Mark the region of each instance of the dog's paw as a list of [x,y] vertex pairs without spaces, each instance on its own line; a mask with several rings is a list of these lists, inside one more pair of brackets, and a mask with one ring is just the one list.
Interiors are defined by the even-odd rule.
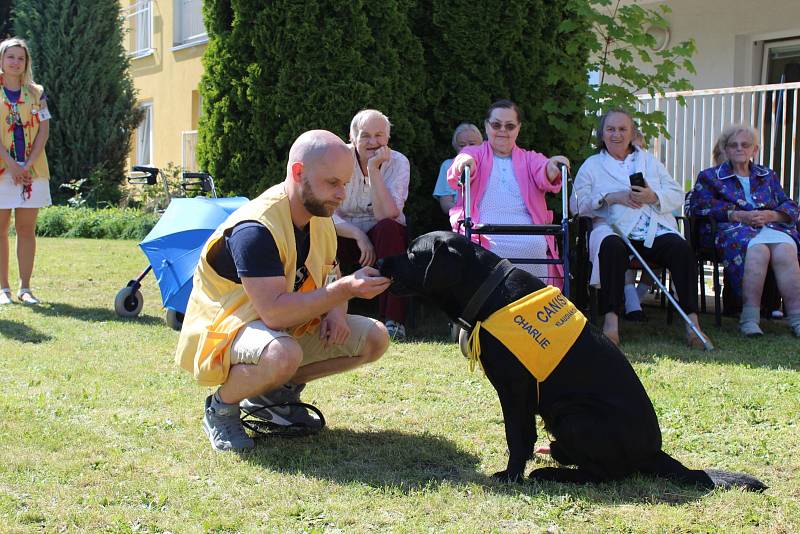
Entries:
[[508,483],[520,483],[524,481],[523,477],[522,472],[510,472],[507,470],[502,470],[504,471],[499,471],[493,474],[492,478],[501,482]]

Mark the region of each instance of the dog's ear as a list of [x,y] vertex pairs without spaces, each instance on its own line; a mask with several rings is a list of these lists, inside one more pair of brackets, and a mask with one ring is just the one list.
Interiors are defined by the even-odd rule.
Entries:
[[426,268],[423,283],[423,289],[427,291],[433,291],[446,288],[460,283],[462,273],[459,261],[460,253],[449,245],[446,239],[437,238],[434,243],[431,258]]

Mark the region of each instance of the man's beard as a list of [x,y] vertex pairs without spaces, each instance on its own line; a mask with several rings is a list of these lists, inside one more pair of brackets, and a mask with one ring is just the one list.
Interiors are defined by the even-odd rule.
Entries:
[[331,206],[335,203],[327,203],[314,196],[309,180],[303,176],[301,190],[301,199],[305,208],[311,215],[319,217],[331,217],[333,214],[337,206]]

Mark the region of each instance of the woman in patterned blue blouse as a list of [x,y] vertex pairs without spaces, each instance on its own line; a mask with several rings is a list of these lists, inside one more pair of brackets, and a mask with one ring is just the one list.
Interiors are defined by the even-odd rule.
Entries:
[[758,134],[753,128],[743,125],[732,125],[723,130],[716,142],[714,150],[715,167],[703,170],[699,175],[689,201],[690,215],[711,217],[718,223],[716,236],[710,236],[710,228],[704,228],[705,237],[713,240],[722,259],[726,277],[736,297],[740,298],[743,306],[740,318],[740,331],[748,337],[763,335],[759,326],[761,297],[768,268],[772,267],[785,305],[788,321],[795,336],[800,337],[800,264],[798,257],[800,208],[797,203],[787,196],[775,172],[769,168],[756,164],[754,159],[758,152]]

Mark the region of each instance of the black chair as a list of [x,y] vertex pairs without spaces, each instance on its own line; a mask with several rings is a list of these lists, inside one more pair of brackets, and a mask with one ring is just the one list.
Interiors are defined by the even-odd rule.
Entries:
[[720,265],[721,261],[714,242],[703,242],[700,238],[700,230],[705,225],[709,225],[712,237],[717,231],[717,222],[712,218],[701,216],[689,216],[688,221],[688,231],[686,237],[694,251],[697,264],[700,300],[700,312],[707,313],[705,274],[705,263],[711,263],[713,271],[712,280],[714,295],[714,307],[715,323],[717,327],[721,327],[722,305],[722,286],[720,280]]

